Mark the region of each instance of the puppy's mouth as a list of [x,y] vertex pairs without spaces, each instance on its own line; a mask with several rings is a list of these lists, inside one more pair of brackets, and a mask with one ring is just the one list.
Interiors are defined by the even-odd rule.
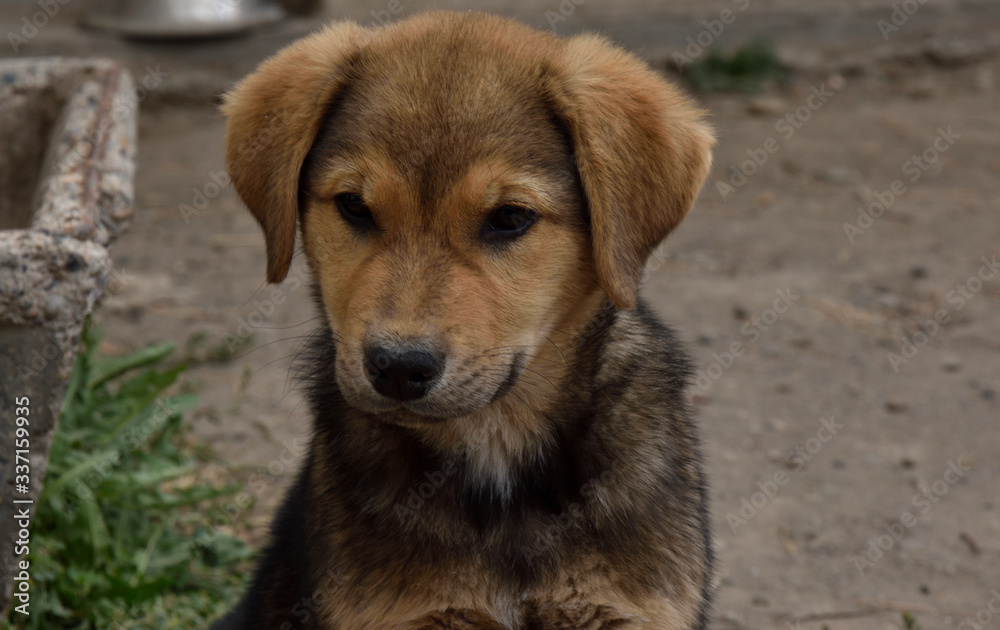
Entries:
[[363,360],[341,362],[338,356],[337,380],[347,403],[358,410],[378,416],[380,420],[396,424],[431,424],[469,415],[509,394],[516,386],[527,363],[527,357],[521,352],[510,354],[506,362],[472,365],[458,361],[447,361],[441,373],[430,375],[425,371],[413,370],[411,375],[402,377]]

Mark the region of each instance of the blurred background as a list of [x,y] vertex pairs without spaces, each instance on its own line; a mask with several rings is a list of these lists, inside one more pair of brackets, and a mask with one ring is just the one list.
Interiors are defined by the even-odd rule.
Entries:
[[[487,9],[563,36],[595,30],[634,51],[706,106],[719,137],[713,170],[694,210],[651,259],[643,294],[688,343],[698,372],[691,394],[701,423],[708,461],[719,566],[713,629],[816,628],[1000,628],[1000,97],[1000,3],[987,0],[544,0],[540,1],[304,0],[280,3],[206,0],[197,6],[227,20],[198,29],[149,12],[156,3],[0,0],[0,57],[110,57],[128,69],[137,87],[138,153],[132,222],[111,246],[111,272],[84,343],[94,369],[82,390],[71,385],[70,411],[134,408],[131,418],[157,419],[130,444],[120,443],[126,419],[87,436],[87,419],[54,447],[49,479],[87,474],[87,491],[48,495],[50,516],[38,516],[32,618],[10,612],[17,627],[201,627],[239,594],[252,549],[266,541],[267,525],[304,453],[309,419],[294,380],[293,360],[316,323],[304,264],[297,257],[290,282],[265,286],[263,238],[225,176],[219,95],[281,47],[335,19],[385,25],[430,8]],[[85,460],[112,444],[111,456]]]

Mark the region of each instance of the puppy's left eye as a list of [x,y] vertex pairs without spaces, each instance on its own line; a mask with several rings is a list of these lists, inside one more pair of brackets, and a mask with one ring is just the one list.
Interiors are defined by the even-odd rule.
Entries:
[[355,193],[343,193],[335,196],[334,200],[341,215],[345,221],[357,230],[363,233],[370,231],[376,227],[374,218],[370,210],[360,195]]
[[533,209],[522,206],[507,204],[498,207],[492,212],[483,228],[483,240],[511,240],[521,236],[538,220],[539,216]]

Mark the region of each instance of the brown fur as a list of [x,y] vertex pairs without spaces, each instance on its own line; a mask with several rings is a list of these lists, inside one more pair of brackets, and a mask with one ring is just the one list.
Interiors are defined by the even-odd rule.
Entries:
[[[260,577],[242,611],[222,627],[278,627],[291,616],[297,594],[319,595],[310,620],[294,628],[617,628],[680,629],[704,625],[710,582],[710,552],[697,443],[680,394],[688,369],[669,334],[636,301],[641,269],[652,250],[687,213],[709,169],[712,135],[688,100],[633,56],[592,35],[561,40],[505,18],[437,11],[376,30],[338,23],[281,51],[227,95],[227,161],[234,186],[267,237],[267,280],[281,282],[293,256],[297,222],[326,326],[310,376],[316,432],[308,463],[278,525],[266,568],[282,573],[278,585]],[[447,357],[446,368],[427,396],[401,404],[372,390],[364,365],[365,349],[374,342],[400,343],[427,339]],[[530,207],[541,217],[520,239],[494,247],[483,243],[481,230],[494,208],[506,204]],[[360,194],[378,227],[365,235],[347,226],[334,200],[341,193]],[[439,473],[445,481],[419,510],[402,510],[413,487]],[[302,567],[291,567],[276,550],[308,544]],[[553,518],[567,520],[550,542]],[[336,588],[317,577],[335,572]]]

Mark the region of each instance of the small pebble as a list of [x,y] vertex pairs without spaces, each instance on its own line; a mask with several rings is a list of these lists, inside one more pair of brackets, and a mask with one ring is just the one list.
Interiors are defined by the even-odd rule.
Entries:
[[911,80],[905,84],[902,91],[908,96],[915,99],[927,99],[935,96],[939,93],[940,88],[933,80],[928,78]]
[[937,64],[944,66],[959,66],[971,64],[989,56],[991,51],[989,43],[954,37],[939,37],[927,43],[925,49],[927,57]]
[[834,166],[824,170],[820,174],[820,179],[826,182],[837,185],[841,185],[849,183],[851,179],[851,171],[847,167],[839,166]]
[[885,402],[885,407],[888,412],[896,414],[905,412],[909,410],[909,405],[903,401],[893,400],[889,400]]
[[880,292],[878,298],[878,302],[887,308],[898,308],[900,304],[900,298],[891,292],[885,291],[887,292]]
[[765,191],[758,195],[755,201],[756,208],[767,208],[771,206],[775,203],[776,197],[773,193],[769,191]]
[[996,82],[992,70],[989,68],[984,66],[977,69],[974,79],[974,84],[977,89],[981,91],[991,91],[995,86]]
[[794,452],[790,452],[785,455],[783,464],[784,463],[785,468],[791,470],[799,470],[805,466],[804,460]]
[[785,160],[781,162],[781,169],[786,173],[790,175],[795,175],[801,173],[802,169],[800,165],[796,162],[792,160]]
[[827,79],[827,83],[830,88],[834,90],[839,90],[843,89],[846,85],[846,80],[842,75],[838,74],[833,74]]
[[768,357],[775,357],[781,355],[781,348],[777,345],[773,343],[766,343],[761,350],[761,356]]
[[769,599],[765,596],[761,594],[755,594],[752,598],[752,605],[759,607],[766,607],[770,605]]
[[779,116],[786,113],[787,105],[783,99],[771,96],[761,96],[750,99],[747,105],[747,112],[756,115],[775,115]]
[[742,625],[742,620],[738,614],[733,611],[727,611],[722,615],[722,619],[730,623],[740,626]]

